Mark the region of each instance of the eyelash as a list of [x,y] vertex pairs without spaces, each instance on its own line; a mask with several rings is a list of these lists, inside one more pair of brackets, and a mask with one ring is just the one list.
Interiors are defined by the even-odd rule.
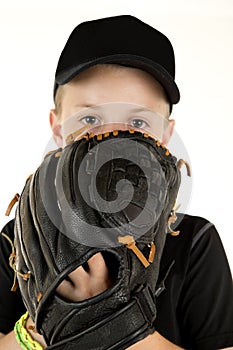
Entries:
[[[133,126],[138,128],[142,128],[149,127],[149,125],[145,120],[138,118],[134,118],[136,119],[130,119],[132,120],[127,123],[131,126]],[[85,125],[89,123],[93,125],[96,125],[99,121],[101,124],[101,122],[97,117],[92,115],[87,115],[89,116],[85,116],[80,119],[81,122]],[[136,126],[132,123],[136,121],[139,121],[143,123],[143,126]],[[85,120],[88,118],[92,118],[94,119],[95,117],[95,122],[93,123],[91,123]]]
[[88,124],[91,122],[86,122],[85,119],[88,118],[95,118],[95,122],[93,123],[90,124],[94,125],[98,124],[96,122],[97,120],[97,122],[100,121],[97,117],[92,115],[87,115],[89,116],[85,116],[80,119],[81,122],[85,124],[84,125]]
[[[136,119],[132,119],[129,123],[132,123],[129,125],[135,126],[133,127],[144,128],[149,126],[149,125],[145,120],[138,118],[134,118]],[[134,123],[135,121],[139,121],[143,123],[143,126],[137,126],[133,125],[133,121]]]

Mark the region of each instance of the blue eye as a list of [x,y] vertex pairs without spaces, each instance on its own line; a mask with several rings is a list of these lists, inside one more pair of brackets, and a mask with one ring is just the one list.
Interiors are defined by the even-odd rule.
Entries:
[[89,124],[90,124],[94,125],[98,123],[99,121],[96,117],[89,115],[91,116],[86,116],[80,119],[84,125]]
[[130,122],[130,126],[131,125],[136,128],[144,128],[148,126],[148,123],[141,119],[134,119]]

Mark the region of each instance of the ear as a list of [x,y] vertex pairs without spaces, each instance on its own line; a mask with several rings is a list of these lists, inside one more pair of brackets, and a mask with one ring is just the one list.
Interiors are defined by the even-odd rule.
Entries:
[[169,121],[168,119],[168,126],[167,126],[165,131],[164,132],[162,139],[163,144],[166,145],[167,145],[173,133],[175,125],[175,121],[174,119],[170,119]]
[[51,109],[50,112],[49,116],[49,120],[53,135],[54,140],[58,147],[62,147],[63,143],[63,140],[61,130],[61,122],[60,122],[55,110],[56,109]]

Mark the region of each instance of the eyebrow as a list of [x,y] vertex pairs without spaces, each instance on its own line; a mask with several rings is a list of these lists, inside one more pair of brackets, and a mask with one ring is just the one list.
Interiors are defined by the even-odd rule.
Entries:
[[144,111],[154,113],[156,113],[152,110],[144,107],[140,107],[136,108],[133,108],[132,111],[135,112],[146,112]]
[[[102,104],[95,105],[97,104],[88,103],[78,104],[73,107],[86,108],[100,108],[105,104],[109,104],[113,103],[113,104],[117,103],[126,104],[130,104],[132,103],[118,102],[109,102]],[[133,107],[135,108],[130,109],[130,112],[148,112],[155,113],[154,111],[145,107],[139,106],[137,107]]]
[[82,104],[78,104],[74,105],[74,107],[89,108],[95,106],[94,104],[88,103],[84,103]]

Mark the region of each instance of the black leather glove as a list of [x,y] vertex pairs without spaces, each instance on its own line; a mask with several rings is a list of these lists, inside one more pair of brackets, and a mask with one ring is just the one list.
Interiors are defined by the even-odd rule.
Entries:
[[[103,350],[110,349],[124,349],[155,331],[153,324],[156,317],[155,293],[161,257],[166,237],[168,221],[176,199],[180,183],[180,173],[175,157],[170,154],[168,150],[146,134],[130,131],[116,131],[95,136],[87,134],[82,139],[71,144],[48,155],[34,174],[26,183],[18,204],[15,223],[15,238],[17,270],[22,274],[17,276],[25,305],[37,329],[44,337],[50,349],[76,350],[81,349]],[[67,301],[56,293],[57,286],[77,267],[83,265],[97,252],[101,252],[105,260],[113,281],[112,287],[97,296],[78,302]]]

